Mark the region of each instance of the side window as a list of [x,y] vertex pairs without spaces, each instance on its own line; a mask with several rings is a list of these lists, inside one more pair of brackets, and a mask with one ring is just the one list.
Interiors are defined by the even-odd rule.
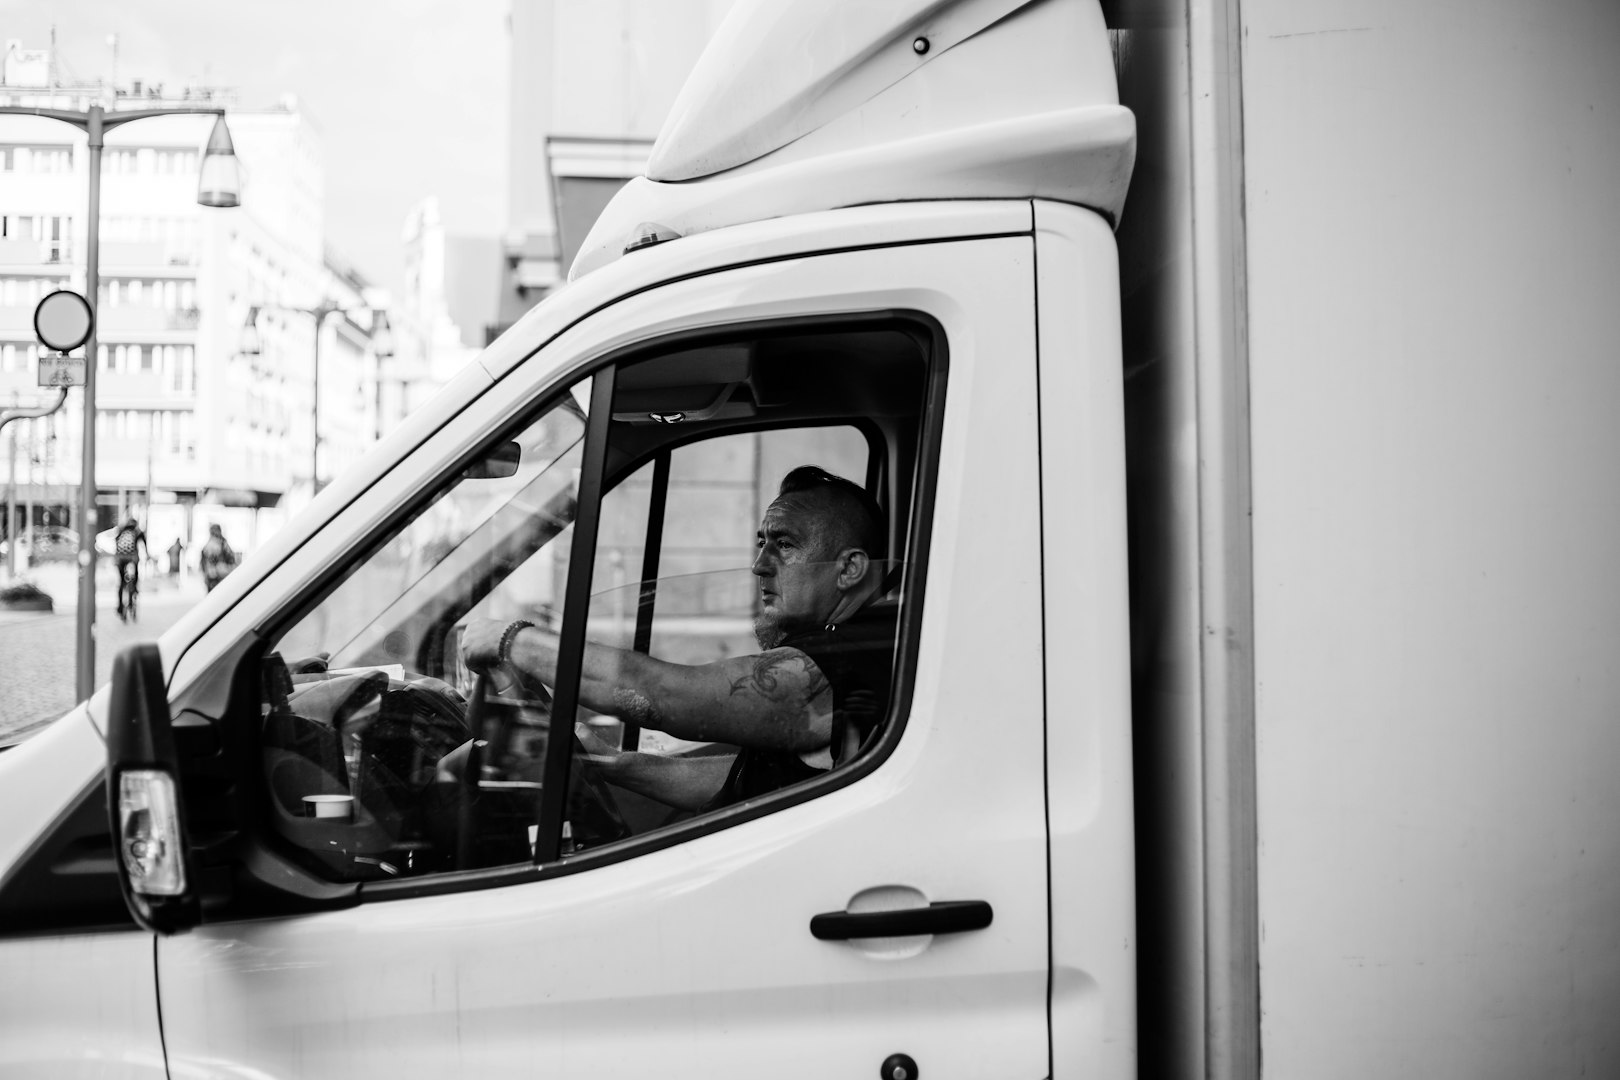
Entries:
[[[651,463],[606,497],[593,579],[590,625],[592,640],[639,652],[668,664],[695,667],[761,653],[754,623],[760,608],[762,577],[755,572],[756,534],[784,476],[809,463],[863,485],[872,460],[867,436],[855,426],[837,425],[741,432],[680,445],[669,453],[666,474]],[[740,751],[736,744],[693,737],[694,732],[673,733],[613,715],[595,714],[585,720],[599,763],[618,779],[618,802],[633,833],[689,819],[699,807],[658,785],[676,785],[684,768],[712,803]],[[659,521],[648,512],[655,499],[664,507]],[[623,493],[621,505],[632,511],[612,513],[615,496]],[[619,757],[632,751],[647,759]]]
[[671,453],[669,489],[658,568],[660,598],[652,623],[654,656],[681,663],[703,663],[757,650],[752,625],[759,584],[752,572],[757,528],[767,507],[775,500],[780,480],[799,465],[814,464],[865,487],[871,452],[865,436],[854,426],[838,425],[733,434],[679,447]]
[[898,320],[811,333],[802,328],[625,355],[489,441],[483,453],[428,494],[271,639],[257,718],[270,842],[321,879],[378,883],[447,871],[548,863],[596,853],[620,855],[737,819],[732,808],[781,805],[824,789],[844,769],[873,755],[900,722],[898,640],[921,606],[912,566],[943,373],[932,336]]

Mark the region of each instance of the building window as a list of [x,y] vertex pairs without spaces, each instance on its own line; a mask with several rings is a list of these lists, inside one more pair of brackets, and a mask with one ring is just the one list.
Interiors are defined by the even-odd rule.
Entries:
[[14,146],[6,148],[6,171],[47,174],[72,172],[72,148],[55,146]]

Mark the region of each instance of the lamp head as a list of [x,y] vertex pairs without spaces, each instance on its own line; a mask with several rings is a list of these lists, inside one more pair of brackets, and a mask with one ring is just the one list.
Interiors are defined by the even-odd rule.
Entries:
[[246,320],[240,332],[238,347],[238,352],[243,355],[256,356],[262,353],[262,342],[256,323],[260,308],[256,306],[250,306]]
[[390,323],[385,311],[379,310],[373,313],[372,319],[371,342],[374,353],[380,359],[391,357],[394,351],[394,345]]
[[217,118],[202,159],[197,200],[200,206],[217,208],[237,207],[240,201],[240,176],[239,165],[224,115],[220,114]]

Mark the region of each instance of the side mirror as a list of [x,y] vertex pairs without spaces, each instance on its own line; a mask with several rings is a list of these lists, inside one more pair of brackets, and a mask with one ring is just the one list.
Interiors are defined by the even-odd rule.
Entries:
[[521,460],[522,447],[517,441],[508,441],[495,446],[482,458],[470,464],[463,474],[466,479],[499,479],[509,477],[516,474]]
[[141,926],[164,935],[196,925],[199,915],[179,781],[179,768],[159,649],[154,643],[132,645],[117,656],[113,666],[108,725],[107,801],[122,894],[131,914]]

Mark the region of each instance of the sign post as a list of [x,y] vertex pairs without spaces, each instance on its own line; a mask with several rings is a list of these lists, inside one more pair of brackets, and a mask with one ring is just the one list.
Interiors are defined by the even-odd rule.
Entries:
[[[0,429],[18,419],[42,417],[54,413],[65,403],[68,386],[82,386],[85,382],[86,363],[83,357],[69,357],[66,353],[84,344],[93,328],[93,315],[83,295],[60,289],[44,297],[35,309],[34,322],[36,337],[41,344],[62,354],[54,357],[42,356],[39,363],[39,386],[58,390],[55,402],[28,407],[14,407],[0,411]],[[15,514],[12,506],[7,517],[7,575],[14,576],[18,537],[9,535],[15,526]],[[12,475],[14,481],[16,441],[12,436]]]
[[38,373],[38,385],[43,388],[83,387],[86,383],[85,358],[62,355],[52,356],[42,355],[39,360]]
[[93,314],[86,297],[69,290],[57,290],[46,295],[35,308],[34,323],[37,340],[47,348],[56,351],[56,356],[41,355],[38,366],[38,386],[46,388],[62,388],[86,385],[86,358],[66,355],[84,344],[89,337],[94,324]]
[[57,290],[48,294],[39,301],[34,313],[34,325],[37,339],[50,349],[65,354],[83,345],[89,336],[94,322],[91,307],[84,296],[70,290]]

